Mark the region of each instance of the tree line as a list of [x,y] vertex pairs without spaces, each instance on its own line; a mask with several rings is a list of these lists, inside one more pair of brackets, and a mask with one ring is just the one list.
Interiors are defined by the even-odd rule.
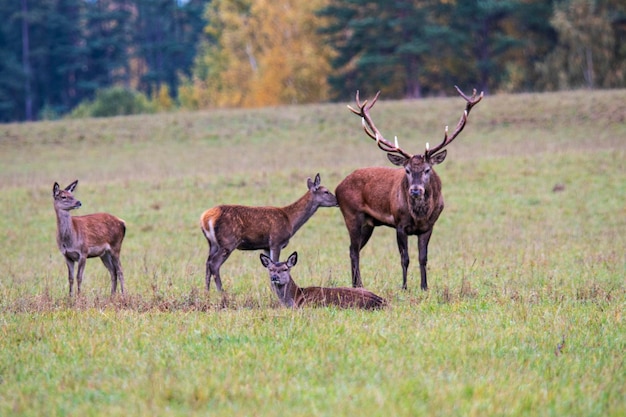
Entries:
[[0,32],[0,122],[61,117],[79,108],[84,116],[86,103],[120,94],[99,95],[104,89],[120,88],[137,93],[156,108],[167,109],[176,106],[191,109],[222,107],[244,107],[349,100],[357,89],[368,95],[380,89],[386,98],[412,98],[448,94],[454,84],[495,92],[541,91],[580,88],[622,88],[626,86],[626,4],[620,0],[395,0],[0,0],[0,14],[4,19]]

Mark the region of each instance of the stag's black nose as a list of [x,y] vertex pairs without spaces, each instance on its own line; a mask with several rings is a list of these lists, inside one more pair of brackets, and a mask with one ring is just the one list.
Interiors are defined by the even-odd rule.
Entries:
[[424,190],[423,189],[419,187],[414,187],[416,188],[410,188],[409,192],[412,198],[413,197],[420,197],[424,194]]

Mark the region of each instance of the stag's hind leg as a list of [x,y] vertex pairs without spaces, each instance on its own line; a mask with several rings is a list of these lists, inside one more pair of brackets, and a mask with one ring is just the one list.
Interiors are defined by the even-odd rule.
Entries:
[[360,251],[368,242],[374,230],[374,226],[362,221],[355,221],[350,224],[346,223],[348,227],[350,238],[350,255],[352,274],[352,287],[363,287],[360,271]]

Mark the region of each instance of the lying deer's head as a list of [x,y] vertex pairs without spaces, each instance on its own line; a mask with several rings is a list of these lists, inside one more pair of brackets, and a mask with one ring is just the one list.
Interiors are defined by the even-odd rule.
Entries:
[[268,269],[271,285],[278,289],[279,289],[288,284],[291,280],[290,270],[297,262],[297,252],[293,252],[285,262],[273,262],[270,257],[262,253],[260,256],[261,263]]

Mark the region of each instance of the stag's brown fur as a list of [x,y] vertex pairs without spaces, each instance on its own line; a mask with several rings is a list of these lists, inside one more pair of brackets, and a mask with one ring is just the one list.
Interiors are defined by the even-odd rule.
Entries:
[[211,277],[214,276],[217,289],[222,292],[222,284],[219,270],[221,266],[235,249],[244,250],[265,250],[274,261],[279,259],[280,252],[288,243],[290,239],[299,229],[316,211],[320,207],[332,207],[337,206],[337,201],[334,195],[325,187],[320,185],[320,177],[318,173],[314,181],[309,178],[307,182],[308,190],[304,195],[295,202],[285,207],[253,207],[238,205],[222,205],[211,208],[203,213],[200,220],[202,231],[209,244],[209,253],[206,263],[206,272],[205,279],[206,289],[209,290]]
[[70,216],[70,210],[81,207],[81,202],[75,199],[72,193],[77,185],[77,180],[61,191],[57,182],[53,187],[54,206],[57,220],[57,244],[66,261],[68,270],[69,294],[73,294],[74,266],[78,262],[78,270],[76,275],[77,293],[80,294],[86,259],[96,257],[100,257],[111,276],[111,293],[115,294],[119,280],[121,293],[124,293],[124,279],[120,257],[122,243],[125,236],[126,229],[125,222],[117,217],[106,213],[98,213],[81,216]]
[[329,306],[336,306],[342,308],[352,308],[375,309],[384,308],[387,304],[386,300],[371,292],[362,288],[338,287],[340,288],[312,287],[301,288],[295,283],[290,274],[290,270],[297,262],[297,252],[293,252],[286,262],[274,262],[267,256],[261,253],[260,258],[262,263],[268,270],[272,289],[284,306],[295,308],[306,306],[318,307]]

